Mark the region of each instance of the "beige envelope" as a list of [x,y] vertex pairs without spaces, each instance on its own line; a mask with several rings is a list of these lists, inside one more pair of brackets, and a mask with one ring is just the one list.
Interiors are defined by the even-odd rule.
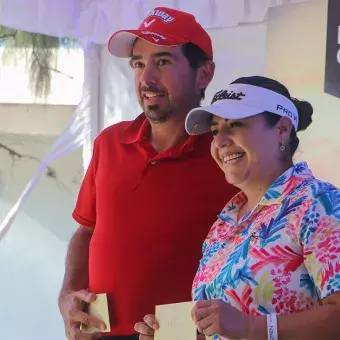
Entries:
[[160,327],[155,333],[155,340],[196,340],[197,332],[196,326],[191,317],[191,312],[194,306],[195,302],[183,302],[185,303],[180,303],[156,306],[156,315],[155,315]]
[[104,293],[102,294],[97,294],[96,297],[97,297],[95,301],[89,304],[88,309],[88,314],[89,314],[96,317],[105,323],[106,327],[108,327],[104,331],[91,326],[87,326],[81,323],[80,330],[85,333],[89,333],[102,332],[100,333],[110,332],[110,325],[108,307],[107,299],[107,295]]

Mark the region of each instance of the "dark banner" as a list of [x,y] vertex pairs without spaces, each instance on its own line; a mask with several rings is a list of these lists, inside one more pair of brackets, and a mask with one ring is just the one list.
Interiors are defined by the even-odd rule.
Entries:
[[328,4],[327,37],[326,58],[325,83],[325,92],[329,94],[340,98],[340,0],[329,0]]

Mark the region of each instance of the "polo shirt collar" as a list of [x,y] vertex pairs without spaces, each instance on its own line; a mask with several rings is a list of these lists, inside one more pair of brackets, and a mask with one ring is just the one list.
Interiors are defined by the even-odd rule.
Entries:
[[[133,144],[138,142],[147,141],[149,137],[151,126],[149,122],[143,112],[133,121],[131,123],[123,132],[120,136],[121,143],[126,144]],[[200,137],[199,135],[190,135],[187,140],[180,148],[185,152],[192,151],[196,142]]]
[[[301,162],[294,165],[285,172],[273,182],[254,209],[241,218],[241,222],[247,219],[256,211],[262,207],[260,206],[280,205],[284,199],[290,195],[295,190],[296,190],[306,182],[314,178],[312,173],[305,162]],[[237,220],[237,216],[240,209],[247,200],[247,198],[244,192],[238,192],[229,202],[218,217],[223,221],[229,223],[233,223]]]
[[147,139],[149,134],[150,128],[150,124],[143,113],[142,113],[133,121],[130,124],[123,132],[120,137],[120,139],[121,143],[126,144],[132,144],[137,142],[143,140]]

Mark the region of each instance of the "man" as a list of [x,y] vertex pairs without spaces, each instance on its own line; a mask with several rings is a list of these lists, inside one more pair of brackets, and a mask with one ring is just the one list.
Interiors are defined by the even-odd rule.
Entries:
[[[201,245],[211,225],[226,202],[236,193],[236,189],[228,184],[210,154],[211,134],[190,137],[185,133],[184,122],[189,110],[199,105],[214,72],[213,54],[211,40],[207,33],[190,14],[167,8],[156,8],[143,21],[138,30],[117,32],[110,39],[109,50],[112,55],[123,58],[130,57],[130,64],[133,70],[137,96],[144,113],[132,122],[122,122],[105,129],[95,140],[93,156],[81,187],[73,217],[81,225],[72,238],[67,255],[65,277],[59,300],[59,305],[69,340],[89,339],[110,336],[104,339],[137,339],[133,327],[145,314],[153,312],[156,305],[190,300],[191,285],[201,254]],[[94,293],[106,293],[108,298],[111,332],[91,334],[81,333],[78,326],[82,323],[100,328],[101,323],[83,310],[84,305],[94,300]]]

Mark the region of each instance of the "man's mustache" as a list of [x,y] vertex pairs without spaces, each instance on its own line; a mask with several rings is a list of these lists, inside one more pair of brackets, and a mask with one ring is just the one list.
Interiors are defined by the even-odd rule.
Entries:
[[140,94],[142,94],[144,92],[150,92],[159,93],[163,93],[165,92],[161,90],[154,86],[142,86],[140,90]]

